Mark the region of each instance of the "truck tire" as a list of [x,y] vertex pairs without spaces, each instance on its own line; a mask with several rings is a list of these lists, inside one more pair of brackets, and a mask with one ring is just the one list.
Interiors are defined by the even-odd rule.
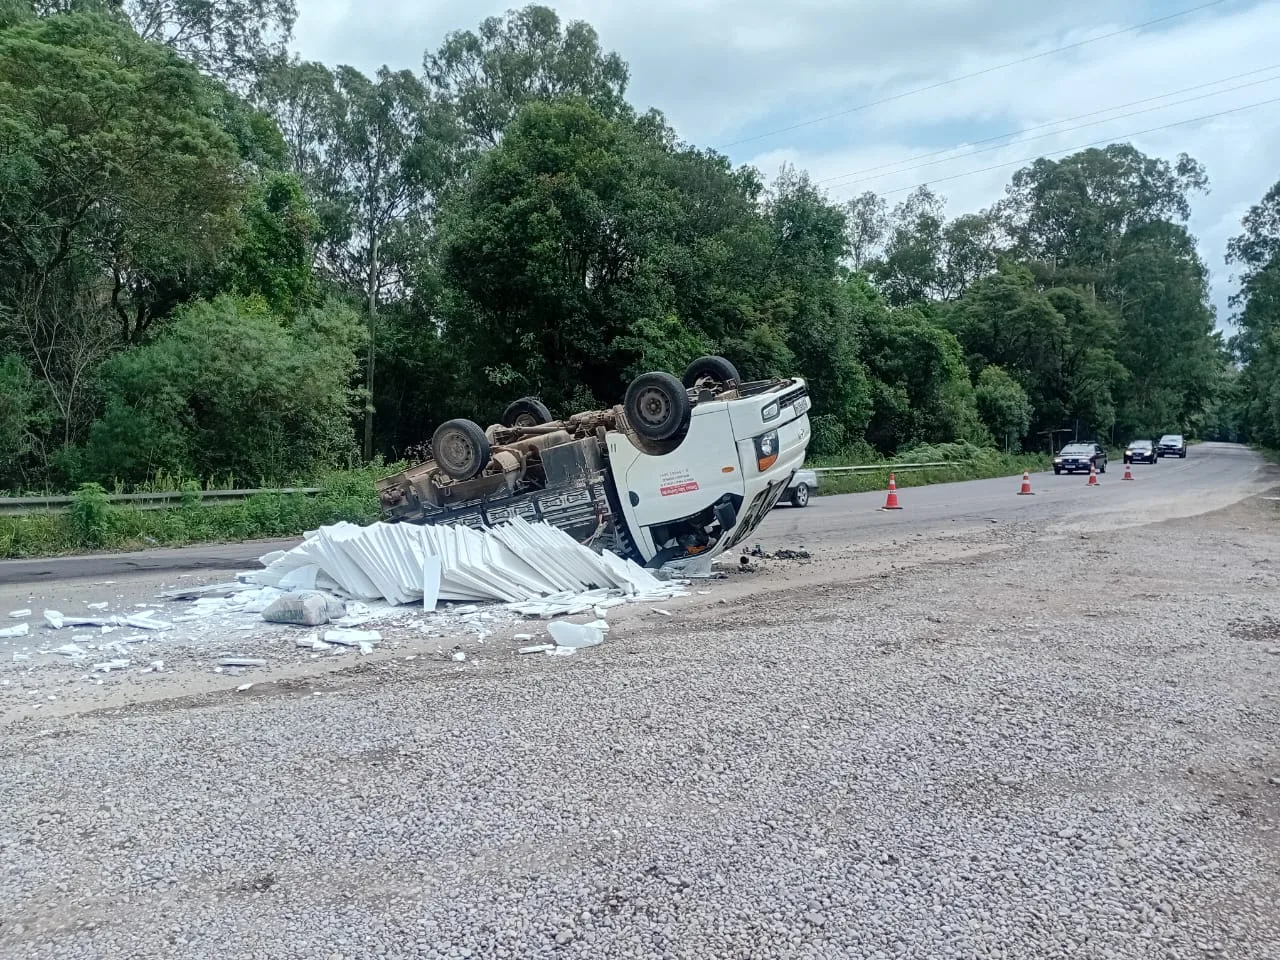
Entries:
[[433,433],[432,450],[434,459],[444,473],[455,481],[461,482],[473,479],[487,467],[491,458],[491,445],[483,430],[474,422],[464,419],[454,419],[443,424]]
[[671,375],[663,372],[651,372],[636,377],[628,387],[624,400],[624,411],[628,422],[639,438],[648,441],[667,441],[682,435],[687,431],[691,416],[691,405],[685,387]]
[[500,420],[501,424],[505,427],[523,427],[536,426],[552,422],[553,418],[548,408],[539,400],[533,397],[523,397],[510,404],[504,412]]
[[708,378],[720,384],[740,381],[739,373],[731,362],[721,356],[705,356],[696,360],[687,367],[684,373],[682,381],[685,388],[694,388],[701,379]]

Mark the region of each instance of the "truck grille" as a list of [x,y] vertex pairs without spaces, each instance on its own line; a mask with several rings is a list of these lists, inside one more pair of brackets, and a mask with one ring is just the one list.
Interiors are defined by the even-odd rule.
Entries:
[[809,395],[808,386],[800,386],[789,391],[781,395],[778,401],[780,407],[790,406],[798,400]]

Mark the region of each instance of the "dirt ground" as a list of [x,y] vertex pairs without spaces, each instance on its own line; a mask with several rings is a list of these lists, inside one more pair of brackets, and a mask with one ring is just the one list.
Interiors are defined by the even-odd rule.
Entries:
[[[1280,957],[1280,579],[1280,502],[1275,491],[1208,512],[1143,522],[1131,513],[973,520],[814,549],[812,560],[727,560],[724,579],[692,583],[687,598],[611,610],[607,643],[569,657],[519,656],[517,633],[544,639],[545,622],[414,617],[376,624],[385,640],[374,653],[313,656],[293,645],[298,628],[225,629],[146,643],[164,670],[98,675],[38,648],[63,643],[71,629],[0,642],[0,724],[8,748],[0,762],[0,799],[20,829],[0,846],[10,864],[0,884],[0,956],[218,956],[227,939],[253,929],[258,945],[239,956],[1040,957]],[[204,574],[0,587],[0,627],[16,606],[80,613],[92,602],[179,616],[183,605],[155,602],[163,587],[226,579]],[[224,653],[262,656],[264,667],[213,673]],[[150,825],[142,847],[118,831],[124,822]]]

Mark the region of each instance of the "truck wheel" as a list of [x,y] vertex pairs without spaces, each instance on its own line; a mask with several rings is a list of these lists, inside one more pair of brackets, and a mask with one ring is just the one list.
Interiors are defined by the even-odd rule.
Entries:
[[793,507],[800,508],[807,506],[810,494],[807,484],[800,482],[793,490],[790,497],[790,501]]
[[709,379],[720,384],[726,384],[740,380],[738,372],[731,362],[721,356],[705,356],[696,360],[687,367],[682,380],[684,386],[690,389],[698,385],[699,381]]
[[491,456],[490,443],[483,430],[474,422],[464,419],[454,419],[443,424],[433,433],[432,444],[433,457],[444,473],[454,480],[459,482],[469,480],[481,473],[489,463]]
[[628,388],[624,400],[624,410],[628,423],[641,439],[651,441],[669,440],[686,431],[691,417],[691,405],[685,387],[671,375],[663,372],[652,372],[641,375],[634,379]]
[[501,424],[505,427],[525,427],[536,426],[552,422],[553,418],[548,408],[538,398],[524,397],[513,402],[505,410],[500,420]]

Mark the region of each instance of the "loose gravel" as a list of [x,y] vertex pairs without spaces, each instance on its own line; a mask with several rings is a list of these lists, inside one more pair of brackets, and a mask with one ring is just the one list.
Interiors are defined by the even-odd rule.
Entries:
[[1107,533],[1010,542],[993,534],[986,554],[851,579],[843,560],[799,561],[785,578],[749,573],[710,596],[669,605],[672,615],[616,624],[605,644],[566,658],[508,656],[449,666],[397,659],[359,662],[342,677],[302,678],[209,697],[10,724],[0,762],[0,956],[73,958],[877,958],[1275,958],[1280,950],[1274,891],[1280,888],[1280,768],[1277,641],[1267,631],[1280,620],[1280,510],[1256,499],[1214,515]]

